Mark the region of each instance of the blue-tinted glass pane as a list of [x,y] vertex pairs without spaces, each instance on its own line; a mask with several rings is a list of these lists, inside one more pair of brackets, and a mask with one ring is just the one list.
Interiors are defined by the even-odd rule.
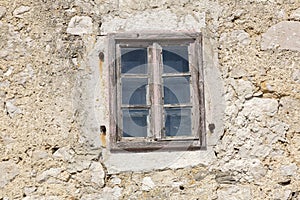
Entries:
[[147,137],[147,122],[149,111],[145,109],[122,109],[123,117],[123,137]]
[[188,47],[186,46],[165,46],[167,47],[163,47],[162,54],[163,52],[163,72],[166,73],[179,73],[188,72],[189,70],[188,51]]
[[163,78],[164,92],[164,104],[176,104],[189,103],[190,101],[190,77],[186,76],[187,77],[173,77]]
[[146,87],[148,83],[148,82],[147,78],[123,78],[121,79],[122,89],[122,104],[139,105],[146,105]]
[[147,48],[121,48],[121,71],[122,73],[137,74],[146,74],[147,72]]
[[165,108],[165,132],[166,136],[191,136],[191,109],[189,108]]

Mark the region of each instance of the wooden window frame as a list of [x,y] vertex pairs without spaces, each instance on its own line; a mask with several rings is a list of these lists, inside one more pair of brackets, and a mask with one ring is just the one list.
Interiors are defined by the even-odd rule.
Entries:
[[[202,33],[177,33],[117,33],[108,35],[109,86],[109,119],[110,123],[109,146],[111,152],[128,151],[139,151],[144,152],[150,151],[191,150],[195,150],[206,149],[205,107],[204,92],[203,62],[202,53]],[[163,104],[161,96],[162,92],[161,81],[163,73],[157,70],[151,70],[150,79],[154,83],[149,85],[149,90],[158,95],[150,95],[151,107],[150,109],[153,116],[151,116],[150,128],[154,137],[144,138],[122,138],[122,130],[118,124],[122,121],[120,112],[121,108],[120,79],[119,64],[120,66],[120,56],[118,52],[121,46],[126,47],[132,47],[149,46],[153,45],[153,49],[148,49],[148,66],[152,67],[153,65],[158,66],[162,69],[161,54],[158,44],[171,45],[185,44],[184,43],[188,44],[190,75],[192,80],[190,85],[192,94],[191,105],[193,113],[191,117],[192,125],[192,133],[194,137],[186,138],[182,137],[170,138],[162,138],[160,134],[163,121]],[[166,75],[172,76],[171,73]]]

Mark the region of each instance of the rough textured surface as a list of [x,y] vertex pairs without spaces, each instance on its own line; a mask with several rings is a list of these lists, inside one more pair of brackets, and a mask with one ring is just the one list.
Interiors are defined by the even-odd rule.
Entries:
[[199,30],[205,26],[205,13],[193,12],[191,14],[187,14],[180,17],[173,12],[169,10],[161,10],[157,11],[140,11],[136,14],[125,18],[113,16],[105,16],[103,19],[103,23],[100,29],[101,34],[112,33],[110,32],[127,31],[134,31],[138,30],[159,31],[163,30],[176,31],[195,31]]
[[262,42],[261,47],[263,50],[270,49],[277,49],[275,48],[283,49],[287,49],[300,51],[300,22],[287,21],[283,21],[271,27],[267,32],[262,35]]
[[[246,199],[296,200],[300,198],[300,117],[300,88],[299,13],[300,3],[296,0],[256,0],[234,1],[225,0],[213,1],[206,0],[196,1],[180,0],[146,1],[124,0],[120,1],[50,0],[37,1],[23,0],[0,0],[0,184],[0,199],[6,200],[21,199],[27,200],[38,199],[56,200],[65,199],[91,200],[96,199]],[[109,94],[107,81],[104,77],[107,72],[107,62],[101,69],[99,65],[98,54],[106,48],[106,33],[111,32],[142,30],[154,30],[203,31],[205,38],[203,42],[205,49],[205,67],[206,85],[207,125],[215,123],[216,128],[206,135],[211,149],[209,154],[191,163],[189,158],[176,159],[165,166],[159,166],[143,172],[140,167],[131,172],[113,171],[117,174],[110,174],[113,165],[105,166],[105,151],[100,148],[99,125],[107,125],[108,110],[104,107]],[[126,160],[117,160],[110,163],[117,162],[126,165]],[[150,156],[145,155],[139,159],[145,160]]]
[[93,27],[92,18],[91,18],[87,16],[73,16],[70,21],[67,29],[67,33],[74,35],[91,34],[93,29]]

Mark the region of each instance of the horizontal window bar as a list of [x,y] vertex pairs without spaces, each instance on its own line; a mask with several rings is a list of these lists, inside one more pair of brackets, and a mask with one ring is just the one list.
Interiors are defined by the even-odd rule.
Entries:
[[125,74],[121,74],[121,78],[147,78],[150,76],[147,74],[131,74],[127,73]]
[[161,141],[190,141],[199,140],[199,137],[189,136],[168,136],[166,137],[158,140]]
[[162,77],[178,77],[187,76],[191,76],[191,74],[189,73],[164,73],[163,72]]
[[153,42],[151,41],[146,42],[142,41],[130,41],[130,43],[119,43],[119,47],[122,48],[147,48],[153,44]]
[[164,104],[166,105],[162,105],[166,108],[181,108],[188,107],[192,107],[192,104]]
[[150,109],[150,105],[122,105],[121,108],[128,108],[139,109],[143,108],[146,109]]

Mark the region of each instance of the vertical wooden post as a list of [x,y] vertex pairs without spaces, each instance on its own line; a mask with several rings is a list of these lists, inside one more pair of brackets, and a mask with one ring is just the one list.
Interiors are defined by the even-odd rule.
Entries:
[[162,80],[161,76],[162,70],[162,63],[161,58],[162,48],[156,43],[153,44],[152,56],[153,60],[152,61],[152,74],[153,86],[152,105],[154,113],[153,119],[154,133],[154,138],[157,139],[161,139],[162,137],[162,130],[163,126],[162,117],[162,89]]

